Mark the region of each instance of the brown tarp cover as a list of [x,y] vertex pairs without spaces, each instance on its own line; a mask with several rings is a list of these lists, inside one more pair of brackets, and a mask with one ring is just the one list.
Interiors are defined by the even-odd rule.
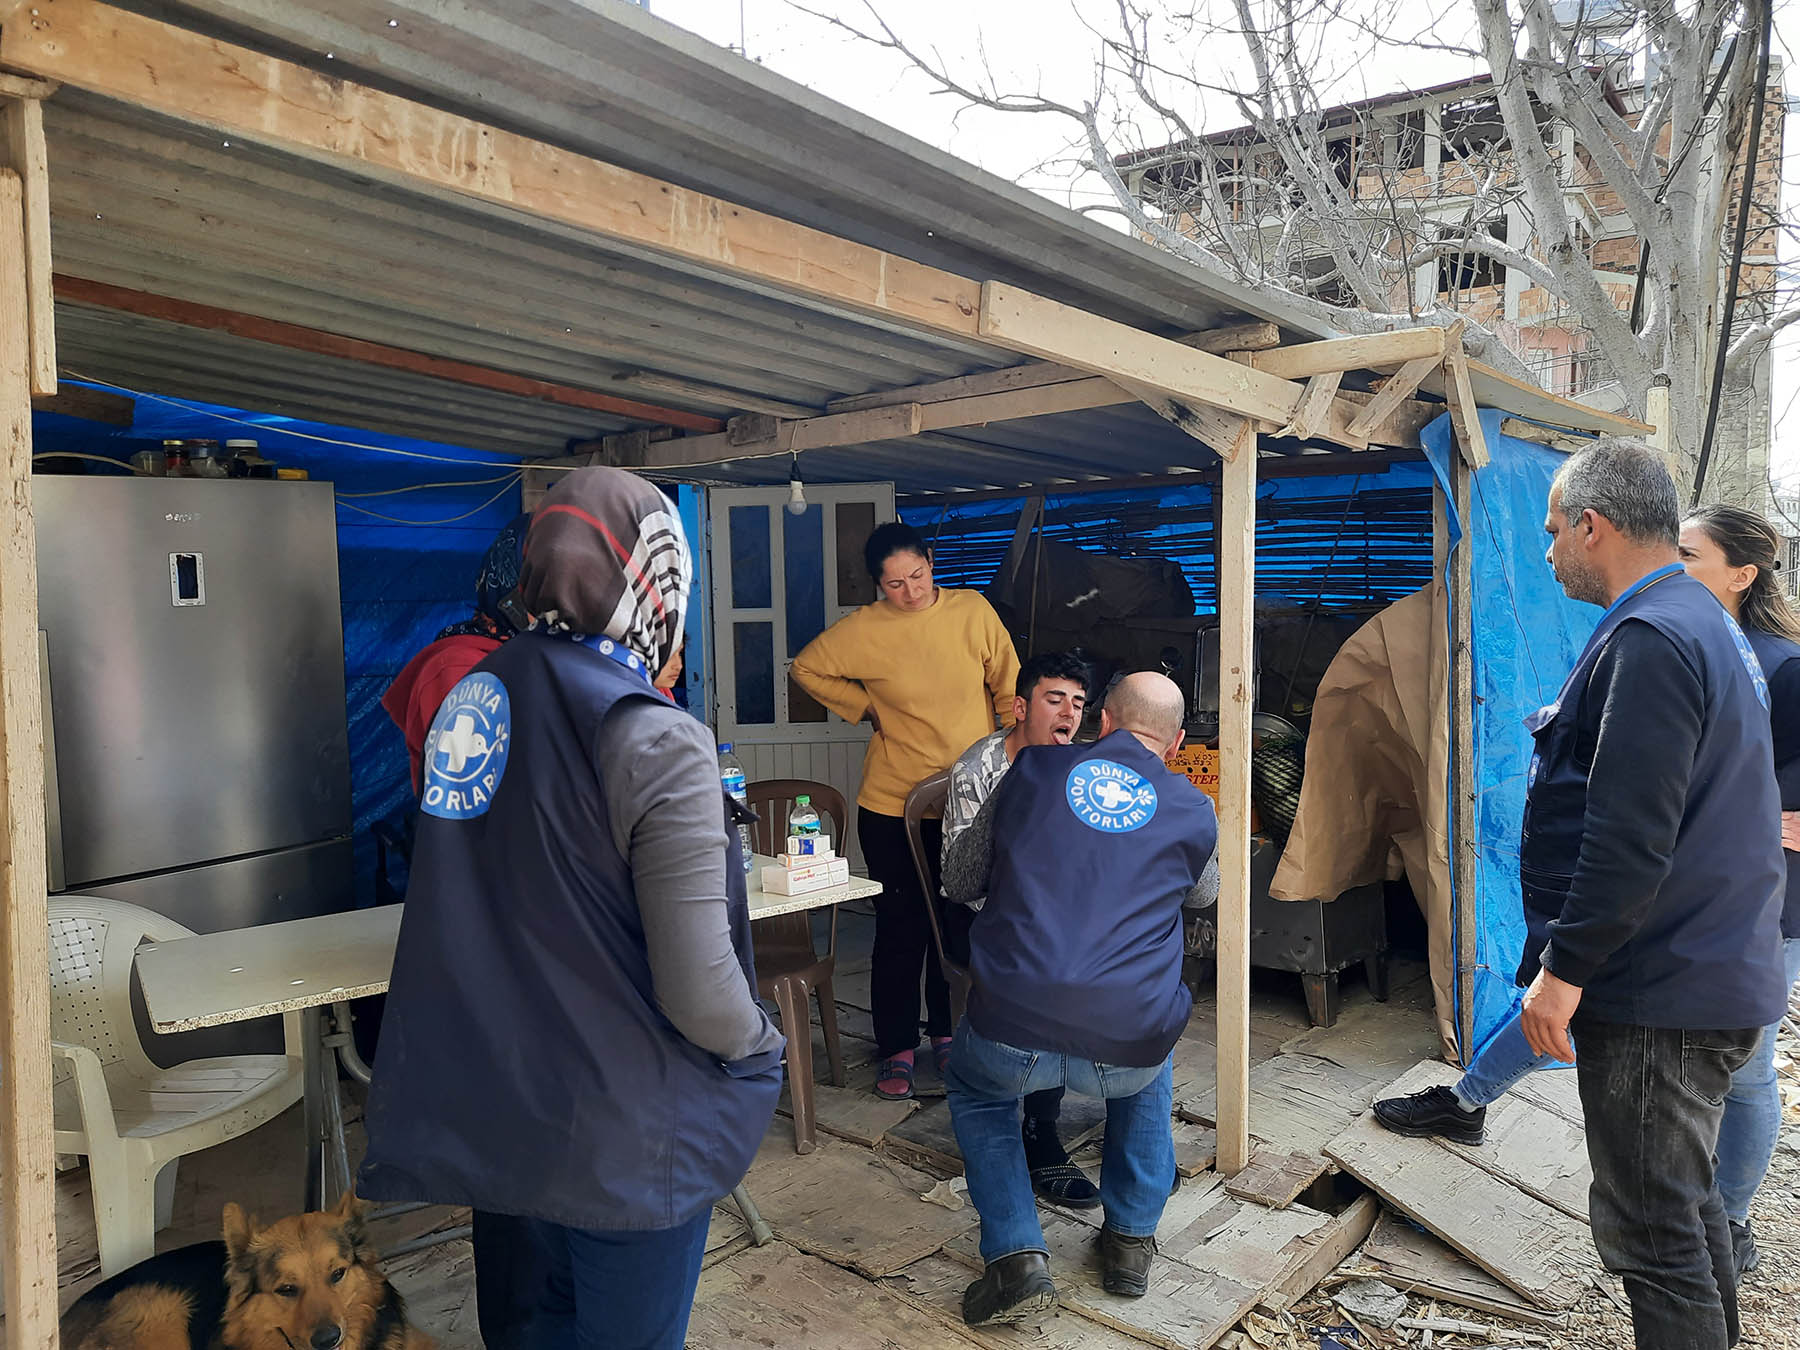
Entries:
[[1314,704],[1299,808],[1292,833],[1269,890],[1276,900],[1334,899],[1352,887],[1405,875],[1417,897],[1429,926],[1431,972],[1440,1037],[1447,1055],[1455,1060],[1453,923],[1447,829],[1449,756],[1448,667],[1443,586],[1435,582],[1377,614],[1345,643],[1325,673]]

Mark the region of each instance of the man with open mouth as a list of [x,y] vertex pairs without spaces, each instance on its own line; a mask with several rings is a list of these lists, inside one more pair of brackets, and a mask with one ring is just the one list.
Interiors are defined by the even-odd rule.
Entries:
[[[953,765],[943,821],[943,874],[945,887],[978,864],[964,834],[1021,749],[1028,746],[1069,745],[1080,726],[1087,699],[1089,673],[1086,664],[1069,652],[1054,651],[1037,654],[1023,665],[1017,682],[1013,727],[993,732],[972,744]],[[1100,1191],[1070,1159],[1057,1131],[1065,1089],[1059,1085],[1024,1097],[1022,1133],[1034,1192],[1047,1202],[1085,1210],[1100,1205]],[[960,909],[962,922],[947,921],[946,940],[952,948],[966,949],[967,920],[980,906],[979,900],[967,907],[949,906],[952,915]],[[952,950],[952,959],[966,960],[965,950]]]

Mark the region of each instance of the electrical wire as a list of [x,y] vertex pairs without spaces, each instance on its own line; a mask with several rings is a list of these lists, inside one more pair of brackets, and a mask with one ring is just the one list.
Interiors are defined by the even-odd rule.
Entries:
[[32,462],[51,459],[69,459],[91,461],[105,464],[126,470],[129,474],[146,477],[133,465],[125,461],[89,453],[66,451],[35,452],[32,456]]
[[294,430],[193,406],[181,400],[134,390],[128,387],[70,370],[66,372],[70,378],[124,394],[178,408],[187,413],[246,427],[267,435],[277,435],[397,457],[466,466],[482,464],[488,462],[370,444]]
[[483,479],[427,482],[395,488],[355,493],[339,492],[335,495],[340,499],[364,499],[400,495],[413,492],[443,488],[487,486],[497,483],[517,481],[521,476],[519,470]]
[[449,525],[461,522],[477,515],[499,500],[515,485],[522,480],[522,472],[507,476],[507,480],[497,491],[476,507],[459,515],[439,520],[412,520],[391,516],[357,505],[352,502],[340,500],[337,504],[343,508],[395,524],[424,527]]

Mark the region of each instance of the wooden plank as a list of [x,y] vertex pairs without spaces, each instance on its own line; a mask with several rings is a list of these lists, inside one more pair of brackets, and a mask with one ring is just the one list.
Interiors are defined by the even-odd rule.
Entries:
[[1285,423],[1292,417],[1302,394],[1301,386],[1123,324],[991,280],[982,286],[978,335],[1046,359],[1079,367],[1136,387],[1146,387],[1173,397],[1245,416]]
[[1394,375],[1386,380],[1373,399],[1358,412],[1349,425],[1351,434],[1369,436],[1379,426],[1393,416],[1418,388],[1420,384],[1439,364],[1439,359],[1428,356],[1408,362]]
[[[1322,1158],[1324,1147],[1350,1124],[1353,1118],[1373,1101],[1381,1083],[1314,1056],[1282,1054],[1255,1066],[1248,1075],[1252,1135],[1274,1149]],[[1180,1105],[1182,1118],[1215,1123],[1224,1107],[1210,1090]]]
[[1245,1168],[1225,1183],[1225,1190],[1234,1197],[1274,1209],[1284,1209],[1290,1205],[1327,1170],[1326,1165],[1316,1154],[1287,1153],[1271,1148],[1255,1149]]
[[961,1308],[963,1293],[974,1277],[969,1267],[951,1257],[937,1253],[880,1282],[883,1288],[930,1314],[957,1333],[994,1350],[1142,1350],[1142,1343],[1123,1333],[1080,1316],[1077,1312],[1059,1310],[1037,1328],[1010,1327],[985,1329],[969,1328],[962,1323]]
[[793,1152],[792,1131],[783,1120],[772,1126],[746,1180],[765,1219],[783,1240],[830,1261],[857,1269],[873,1279],[894,1273],[975,1227],[979,1220],[972,1206],[954,1212],[919,1198],[937,1182],[935,1178],[851,1145],[824,1138],[815,1152],[802,1157]]
[[[1413,1140],[1388,1132],[1366,1114],[1327,1147],[1328,1154],[1387,1201],[1540,1308],[1559,1311],[1573,1306],[1584,1294],[1599,1269],[1586,1226],[1430,1140]],[[1443,1082],[1448,1066],[1427,1061],[1381,1091],[1382,1097],[1404,1095]]]
[[[875,1096],[871,1090],[876,1068],[869,1064],[866,1075],[869,1084],[839,1088],[827,1083],[814,1083],[813,1094],[815,1122],[819,1130],[868,1147],[878,1145],[890,1129],[904,1121],[920,1108],[917,1100],[889,1101]],[[785,1090],[778,1111],[786,1118],[791,1118],[791,1106]],[[815,1059],[816,1067],[824,1064],[822,1051]]]
[[1567,453],[1574,453],[1592,445],[1596,438],[1544,426],[1518,418],[1509,418],[1501,420],[1500,430],[1503,435],[1516,439],[1528,441]]
[[904,404],[858,412],[828,415],[799,421],[763,421],[761,415],[737,419],[723,433],[637,443],[618,436],[604,438],[606,461],[618,467],[634,469],[667,469],[782,456],[803,451],[904,438],[917,435],[922,428],[922,405]]
[[[845,397],[831,401],[825,411],[839,413],[909,402],[927,404],[1038,387],[1087,378],[1086,371],[1054,362],[1029,362],[1022,365],[895,389]],[[1193,333],[1174,340],[1185,346],[1215,354],[1242,350],[1255,351],[1280,344],[1280,331],[1274,324],[1259,321]]]
[[[6,1311],[6,1341],[13,1350],[53,1350],[57,1342],[57,1258],[50,1038],[50,1009],[43,761],[37,608],[36,535],[32,512],[29,303],[20,249],[0,249],[0,513],[0,714],[0,791],[6,828],[0,838],[0,1066],[0,1234],[4,1235],[0,1280]],[[0,240],[23,239],[25,199],[19,175],[0,168]]]
[[132,427],[135,416],[135,402],[133,398],[67,383],[60,385],[57,394],[32,396],[31,405],[33,411],[75,417],[119,427]]
[[[1468,1161],[1575,1219],[1587,1223],[1589,1190],[1594,1181],[1585,1143],[1585,1128],[1528,1098],[1510,1093],[1487,1108],[1485,1143],[1476,1148],[1442,1141],[1442,1146],[1458,1153]],[[1446,1070],[1445,1081],[1454,1081],[1455,1070]],[[1573,1079],[1573,1073],[1564,1071],[1564,1076]]]
[[1372,1085],[1385,1085],[1423,1059],[1433,1058],[1441,1049],[1435,1021],[1434,999],[1426,966],[1393,959],[1390,965],[1390,997],[1385,1003],[1368,999],[1350,1004],[1332,1027],[1314,1027],[1281,1043],[1281,1054],[1307,1055],[1330,1062]]
[[1255,595],[1256,453],[1252,450],[1226,462],[1222,471],[1219,564],[1220,773],[1218,853],[1221,879],[1217,916],[1217,1087],[1218,1170],[1229,1177],[1242,1170],[1250,1156],[1249,1052],[1250,1048],[1250,770],[1254,669],[1253,642]]
[[29,331],[30,393],[41,396],[55,395],[58,385],[53,297],[49,191],[46,149],[40,99],[17,97],[0,105],[0,156],[20,177],[23,196],[23,245]]
[[1276,435],[1308,440],[1314,438],[1327,429],[1336,394],[1342,379],[1343,371],[1330,371],[1313,376],[1308,381],[1304,394],[1291,422]]
[[[1210,1271],[1199,1271],[1172,1257],[1160,1256],[1151,1266],[1148,1294],[1139,1299],[1125,1299],[1105,1293],[1101,1284],[1095,1227],[1059,1214],[1045,1214],[1043,1229],[1061,1306],[1095,1322],[1167,1350],[1203,1350],[1215,1344],[1256,1304],[1261,1285],[1250,1285]],[[945,1251],[977,1272],[982,1267],[973,1235],[948,1244]]]
[[935,1100],[885,1133],[880,1152],[943,1176],[962,1175],[963,1162],[951,1123],[947,1103]]
[[1431,358],[1434,364],[1442,360],[1445,349],[1445,328],[1432,326],[1294,344],[1256,353],[1252,362],[1256,369],[1290,379],[1301,379],[1332,372],[1336,373],[1399,365],[1421,358]]
[[1584,1124],[1584,1114],[1579,1095],[1577,1076],[1570,1067],[1534,1073],[1513,1086],[1509,1094],[1534,1104],[1553,1114],[1562,1120],[1579,1127]]
[[1173,1126],[1177,1171],[1184,1178],[1192,1178],[1207,1172],[1215,1165],[1217,1153],[1217,1132],[1210,1127],[1184,1121],[1174,1121]]
[[[0,97],[42,100],[51,96],[59,87],[58,82],[35,79],[0,70]],[[0,0],[0,21],[4,21],[8,13],[22,5],[26,0]]]
[[1559,1325],[1564,1318],[1541,1311],[1432,1235],[1393,1215],[1382,1214],[1359,1255],[1362,1263],[1378,1269],[1390,1284],[1406,1293],[1432,1297],[1475,1310],[1541,1325]]
[[279,347],[411,373],[567,407],[646,420],[697,431],[719,431],[724,425],[719,419],[450,359],[329,333],[307,327],[62,274],[55,276],[55,293],[61,299],[149,317],[209,331],[218,331]]
[[1381,1212],[1379,1201],[1372,1193],[1360,1196],[1330,1223],[1303,1254],[1296,1256],[1265,1291],[1257,1307],[1269,1315],[1278,1315],[1311,1292],[1329,1274],[1367,1239]]
[[1473,715],[1473,538],[1468,525],[1474,518],[1472,475],[1475,466],[1466,455],[1457,455],[1448,463],[1452,506],[1465,531],[1459,545],[1451,551],[1449,574],[1450,637],[1448,696],[1450,835],[1448,842],[1457,969],[1457,1038],[1465,1056],[1475,1044],[1474,1008],[1481,905],[1479,854],[1482,841],[1477,828],[1477,799],[1482,787],[1475,778]]
[[1477,472],[1488,464],[1489,457],[1476,399],[1470,385],[1466,360],[1459,346],[1446,354],[1443,366],[1446,397],[1462,460]]
[[686,1340],[689,1350],[741,1350],[745,1347],[779,1347],[783,1350],[890,1350],[897,1346],[963,1347],[981,1344],[930,1312],[827,1261],[779,1242],[745,1251],[701,1274]]
[[86,89],[183,121],[412,190],[516,211],[813,298],[967,339],[976,338],[980,289],[968,279],[482,123],[88,0],[60,0],[40,7],[32,22],[0,29],[0,64]]
[[1123,386],[1149,409],[1211,450],[1222,460],[1228,461],[1255,453],[1256,421],[1172,397],[1146,386],[1128,384]]

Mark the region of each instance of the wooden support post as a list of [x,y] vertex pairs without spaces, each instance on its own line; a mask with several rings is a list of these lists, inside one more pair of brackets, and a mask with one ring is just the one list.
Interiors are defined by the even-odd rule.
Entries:
[[1445,391],[1457,443],[1462,460],[1478,470],[1488,463],[1488,452],[1479,416],[1479,409],[1471,387],[1467,362],[1460,346],[1445,354],[1443,373]]
[[1678,485],[1689,481],[1689,476],[1684,474],[1678,457],[1675,453],[1672,423],[1671,387],[1667,376],[1657,376],[1646,394],[1646,420],[1654,429],[1646,438],[1648,443],[1661,454],[1672,477]]
[[0,164],[9,167],[20,179],[23,202],[23,253],[27,306],[30,394],[49,397],[57,392],[57,371],[51,271],[50,222],[47,164],[41,102],[35,97],[0,98]]
[[1251,717],[1253,709],[1253,646],[1257,456],[1253,439],[1247,450],[1222,465],[1219,595],[1220,739],[1219,836],[1220,882],[1217,953],[1217,1169],[1222,1175],[1234,1176],[1249,1160],[1250,896]]
[[6,1339],[10,1350],[56,1350],[58,1313],[56,1249],[43,747],[37,609],[36,538],[31,506],[31,443],[29,303],[24,260],[25,200],[19,174],[0,168],[0,810],[4,810],[4,833],[0,837],[0,1216]]
[[1452,618],[1450,682],[1450,861],[1456,908],[1458,1035],[1465,1062],[1474,1050],[1473,994],[1479,914],[1477,812],[1473,733],[1472,608],[1471,468],[1460,455],[1451,458],[1452,505],[1463,526],[1463,537],[1450,554],[1449,597]]

